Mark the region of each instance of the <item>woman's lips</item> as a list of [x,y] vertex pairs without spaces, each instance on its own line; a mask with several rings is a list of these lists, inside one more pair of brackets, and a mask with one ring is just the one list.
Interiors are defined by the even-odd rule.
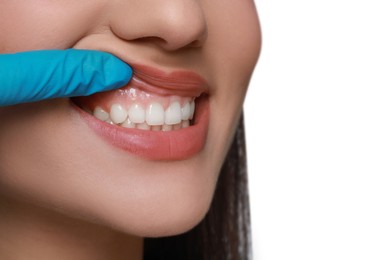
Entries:
[[[87,124],[97,134],[109,143],[117,147],[136,155],[153,160],[179,160],[186,159],[200,152],[204,146],[207,135],[209,120],[209,108],[207,92],[208,88],[206,81],[202,79],[199,75],[192,72],[182,71],[168,73],[149,67],[136,65],[131,67],[133,67],[134,73],[134,77],[127,85],[120,89],[97,94],[87,97],[81,97],[73,99],[74,103],[78,105],[76,109]],[[158,102],[168,101],[163,106],[168,116],[169,105],[169,101],[174,102],[177,108],[180,100],[196,99],[196,110],[191,126],[177,130],[169,131],[156,131],[142,130],[134,128],[127,128],[101,121],[83,110],[80,107],[93,111],[98,106],[108,110],[112,104],[123,106],[136,104],[146,107],[154,105]],[[134,96],[134,93],[146,93],[147,98],[145,100],[145,94],[140,97]],[[153,125],[153,129],[161,129],[158,125]],[[171,123],[166,120],[164,127]],[[130,113],[127,119],[127,124],[130,120]],[[154,124],[150,121],[142,124]],[[148,119],[148,112],[146,112],[146,118]]]

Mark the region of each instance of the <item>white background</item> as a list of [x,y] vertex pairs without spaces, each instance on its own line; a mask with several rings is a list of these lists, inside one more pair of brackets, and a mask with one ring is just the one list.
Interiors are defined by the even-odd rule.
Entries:
[[263,47],[261,57],[253,77],[245,105],[253,236],[254,260],[309,260],[366,259],[375,260],[390,259],[390,6],[390,0],[365,0],[256,0],[263,30]]

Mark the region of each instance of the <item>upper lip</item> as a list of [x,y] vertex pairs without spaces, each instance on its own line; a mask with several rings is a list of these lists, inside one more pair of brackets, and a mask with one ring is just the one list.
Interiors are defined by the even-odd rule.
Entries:
[[131,87],[134,87],[145,90],[147,92],[151,92],[163,95],[171,95],[190,96],[195,97],[199,96],[203,93],[207,93],[209,88],[207,82],[198,74],[191,71],[183,70],[179,70],[168,72],[163,71],[159,69],[144,65],[136,64],[130,65],[133,70],[133,79],[127,84]]
[[102,45],[102,40],[99,41],[93,40],[95,38],[88,38],[74,46],[74,48],[81,49],[85,49],[98,50],[110,53],[116,56],[133,68],[133,77],[128,85],[142,88],[147,91],[156,92],[162,95],[168,95],[175,94],[183,96],[189,96],[196,97],[204,93],[208,94],[210,90],[210,87],[206,80],[198,74],[189,70],[172,70],[168,71],[156,68],[153,64],[147,64],[137,63],[141,61],[139,56],[134,57],[130,56],[134,49],[128,50],[129,46],[119,42],[110,42],[111,44]]

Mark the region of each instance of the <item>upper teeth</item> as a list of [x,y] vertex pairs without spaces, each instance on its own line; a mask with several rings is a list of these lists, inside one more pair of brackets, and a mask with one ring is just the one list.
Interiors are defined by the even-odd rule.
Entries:
[[189,121],[193,118],[195,107],[195,101],[185,102],[182,107],[178,101],[174,101],[164,110],[163,106],[157,102],[152,102],[145,107],[137,103],[133,103],[129,108],[125,108],[123,105],[115,103],[111,105],[109,112],[99,106],[95,107],[93,114],[95,117],[103,121],[113,124],[117,124],[127,128],[136,128],[148,130],[159,130],[168,131],[188,127],[190,123]]

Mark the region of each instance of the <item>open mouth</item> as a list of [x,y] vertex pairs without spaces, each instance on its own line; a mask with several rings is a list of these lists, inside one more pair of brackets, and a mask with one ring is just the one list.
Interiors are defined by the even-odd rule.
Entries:
[[73,103],[83,112],[82,116],[91,127],[101,136],[112,144],[131,152],[150,159],[167,160],[185,159],[200,151],[204,145],[207,133],[208,123],[208,103],[207,84],[198,75],[191,72],[176,72],[168,74],[148,67],[139,66],[134,68],[134,74],[132,80],[125,86],[119,89],[95,94],[91,96],[72,98]]
[[178,130],[182,128],[186,128],[193,124],[193,120],[196,107],[196,99],[206,92],[207,89],[205,81],[195,74],[190,72],[178,72],[167,75],[160,71],[143,66],[135,66],[134,71],[134,76],[127,86],[125,86],[118,90],[100,93],[87,97],[81,97],[73,99],[74,103],[100,120],[110,124],[114,124],[126,128],[135,128],[144,130],[165,131]]
[[89,97],[80,97],[73,100],[78,106],[98,119],[112,125],[116,125],[126,128],[135,128],[143,130],[166,131],[178,130],[182,128],[186,128],[194,124],[193,120],[195,111],[195,99],[198,97],[183,97],[175,95],[169,96],[163,96],[152,94],[136,88],[126,87],[113,92],[103,93],[99,93]]

